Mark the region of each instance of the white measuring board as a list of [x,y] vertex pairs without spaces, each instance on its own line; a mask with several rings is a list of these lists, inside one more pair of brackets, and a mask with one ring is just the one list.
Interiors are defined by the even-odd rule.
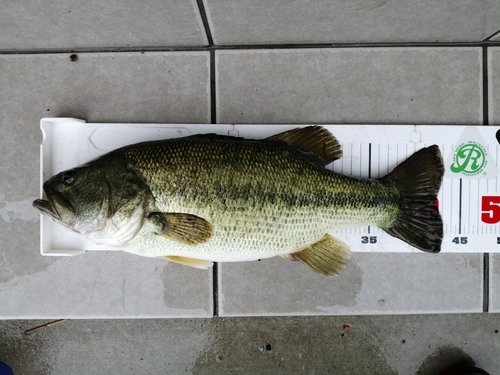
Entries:
[[[443,217],[445,234],[443,239],[442,252],[500,252],[500,189],[498,167],[500,156],[499,143],[500,127],[436,125],[421,126],[407,125],[322,125],[333,133],[342,145],[343,157],[326,167],[339,173],[367,178],[377,178],[386,175],[397,165],[421,148],[436,144],[440,147],[444,159],[446,172],[438,198],[440,211]],[[43,182],[60,171],[75,167],[122,146],[144,141],[180,137],[196,134],[213,133],[259,139],[291,129],[308,125],[232,125],[164,124],[91,124],[81,120],[64,118],[48,118],[40,120],[44,138],[41,148],[41,195]],[[420,252],[402,241],[391,236],[375,226],[364,226],[329,232],[334,236],[346,242],[353,252]],[[50,218],[41,215],[41,254],[46,255],[64,256],[82,253],[88,250],[114,250],[95,244],[55,223]]]

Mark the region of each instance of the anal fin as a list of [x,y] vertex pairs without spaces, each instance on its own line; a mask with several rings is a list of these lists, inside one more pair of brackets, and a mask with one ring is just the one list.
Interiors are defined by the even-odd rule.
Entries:
[[322,239],[315,243],[306,247],[299,251],[288,255],[293,260],[298,260],[314,271],[322,275],[329,276],[337,275],[348,263],[350,256],[350,249],[345,243],[327,234]]
[[212,266],[213,266],[213,262],[209,261],[191,258],[180,256],[162,256],[164,257],[160,257],[160,258],[176,263],[199,269],[207,269]]

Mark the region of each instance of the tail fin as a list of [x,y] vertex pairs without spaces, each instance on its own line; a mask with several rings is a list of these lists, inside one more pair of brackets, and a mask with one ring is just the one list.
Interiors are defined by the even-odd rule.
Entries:
[[434,145],[420,150],[395,168],[391,173],[380,179],[382,183],[397,188],[400,193],[400,213],[394,224],[388,228],[383,228],[387,233],[404,241],[417,248],[426,252],[436,253],[440,252],[443,235],[443,223],[437,205],[437,197],[442,181],[444,170],[442,157],[438,146]]

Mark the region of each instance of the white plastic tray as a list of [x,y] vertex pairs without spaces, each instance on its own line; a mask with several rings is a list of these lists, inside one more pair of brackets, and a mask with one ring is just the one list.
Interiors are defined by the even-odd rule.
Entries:
[[[402,125],[322,125],[333,133],[343,146],[343,158],[328,167],[337,172],[355,176],[378,178],[388,173],[397,165],[419,149],[434,144],[439,145],[445,162],[446,172],[441,191],[438,196],[440,210],[443,217],[445,235],[443,241],[442,252],[500,252],[500,189],[498,167],[500,152],[499,141],[500,127],[486,126],[460,126],[432,125],[424,126]],[[296,125],[210,125],[188,124],[93,124],[81,120],[69,118],[45,118],[40,121],[42,130],[40,195],[43,196],[43,182],[60,171],[75,167],[117,148],[127,145],[144,141],[180,137],[196,134],[213,133],[259,139],[300,126]],[[64,256],[79,254],[89,250],[112,250],[95,244],[55,223],[50,218],[41,215],[41,255]],[[330,233],[349,244],[353,252],[419,252],[413,248],[376,227],[371,226],[346,229]],[[462,165],[462,171],[455,173],[450,168],[451,164]],[[455,160],[458,149],[462,147],[464,157]],[[475,162],[482,168],[476,168]]]

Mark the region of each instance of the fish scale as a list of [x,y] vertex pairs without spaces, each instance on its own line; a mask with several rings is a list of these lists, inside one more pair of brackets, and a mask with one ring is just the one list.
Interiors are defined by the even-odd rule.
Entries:
[[[182,255],[215,261],[242,261],[266,258],[289,253],[319,240],[329,229],[389,222],[393,219],[396,206],[387,207],[387,201],[397,202],[391,190],[374,180],[362,180],[337,174],[320,166],[315,158],[285,144],[276,142],[260,143],[228,138],[213,139],[194,136],[185,139],[157,142],[133,146],[121,150],[126,157],[135,161],[134,167],[143,177],[155,198],[154,211],[188,213],[205,218],[215,226],[213,236],[207,243],[191,246],[149,236],[150,228],[145,228],[123,249],[132,252],[142,249],[140,254],[149,256]],[[349,198],[348,191],[356,192]]]

